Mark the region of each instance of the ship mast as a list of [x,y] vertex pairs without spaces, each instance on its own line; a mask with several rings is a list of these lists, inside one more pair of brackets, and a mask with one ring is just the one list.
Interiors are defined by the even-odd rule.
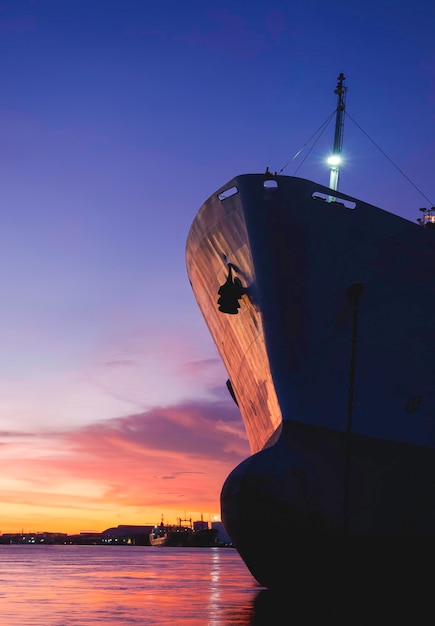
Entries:
[[338,186],[339,171],[341,162],[341,154],[343,139],[345,107],[345,98],[347,89],[343,84],[345,77],[343,73],[339,73],[338,80],[334,93],[337,94],[337,103],[334,142],[332,155],[329,157],[328,162],[331,166],[330,173],[330,180],[329,187],[334,190],[337,190]]

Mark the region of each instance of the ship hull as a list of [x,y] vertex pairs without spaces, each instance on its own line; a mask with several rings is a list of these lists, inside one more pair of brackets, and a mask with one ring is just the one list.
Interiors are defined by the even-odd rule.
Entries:
[[[435,306],[435,233],[369,204],[302,179],[278,176],[269,181],[260,175],[243,175],[232,180],[203,204],[192,225],[186,247],[187,270],[193,291],[227,371],[243,419],[253,455],[232,472],[223,488],[221,498],[223,524],[247,565],[260,583],[273,588],[279,581],[260,534],[267,528],[282,527],[291,554],[322,554],[307,548],[313,541],[386,538],[435,538],[435,398],[432,362],[435,333],[430,322]],[[219,297],[225,284],[233,285],[236,277],[243,291],[234,293],[238,302],[219,310]],[[316,562],[320,572],[323,563],[319,555]]]
[[363,581],[375,587],[387,576],[390,580],[398,578],[396,584],[408,586],[416,581],[420,573],[424,573],[423,562],[431,563],[435,554],[435,461],[432,449],[344,433],[291,421],[285,421],[281,436],[276,444],[251,456],[234,469],[225,482],[221,495],[221,516],[226,529],[248,568],[261,585],[271,588],[313,588],[314,581],[320,589]]

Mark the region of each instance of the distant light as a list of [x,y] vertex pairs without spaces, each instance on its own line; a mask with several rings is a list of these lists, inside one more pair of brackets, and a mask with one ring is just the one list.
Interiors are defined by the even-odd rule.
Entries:
[[334,166],[340,165],[341,161],[341,157],[338,155],[331,155],[327,160],[327,161],[329,165]]

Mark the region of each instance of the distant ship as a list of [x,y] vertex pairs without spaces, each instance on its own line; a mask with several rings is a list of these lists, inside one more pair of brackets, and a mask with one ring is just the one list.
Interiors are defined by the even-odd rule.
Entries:
[[234,469],[221,488],[221,517],[231,540],[259,584],[271,588],[323,584],[340,588],[340,583],[377,579],[394,573],[397,580],[409,580],[417,571],[403,557],[414,558],[417,568],[429,554],[427,540],[435,538],[435,264],[435,235],[431,210],[414,223],[338,191],[338,181],[346,92],[342,73],[334,90],[337,95],[334,147],[329,186],[296,177],[272,174],[240,174],[221,187],[201,206],[191,226],[186,243],[186,267],[193,293],[228,373],[227,386],[243,417],[252,455]]
[[[149,536],[149,541],[151,546],[186,547],[213,547],[218,545],[217,541],[218,531],[213,528],[209,528],[207,524],[201,522],[200,528],[195,528],[191,519],[189,520],[178,518],[178,525],[166,525],[162,517],[160,524],[155,526]],[[189,522],[183,525],[182,522]]]
[[170,534],[170,529],[165,526],[163,519],[162,519],[159,525],[154,526],[152,531],[149,535],[149,541],[151,546],[163,546],[168,545]]

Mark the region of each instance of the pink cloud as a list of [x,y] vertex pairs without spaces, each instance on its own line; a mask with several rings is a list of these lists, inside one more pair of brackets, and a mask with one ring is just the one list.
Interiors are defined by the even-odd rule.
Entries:
[[[232,400],[227,398],[208,401],[193,401],[167,407],[156,407],[146,412],[113,419],[63,432],[51,432],[44,438],[20,434],[19,439],[13,437],[13,433],[4,433],[3,448],[10,451],[0,459],[0,473],[6,483],[0,483],[0,500],[5,503],[72,510],[84,508],[92,519],[92,511],[103,508],[107,510],[107,526],[114,524],[113,516],[134,513],[142,519],[156,518],[156,511],[181,515],[185,512],[218,512],[220,491],[226,477],[236,465],[249,455],[249,449],[240,415]],[[11,488],[4,487],[9,479]],[[15,463],[11,465],[11,456],[15,458]]]

